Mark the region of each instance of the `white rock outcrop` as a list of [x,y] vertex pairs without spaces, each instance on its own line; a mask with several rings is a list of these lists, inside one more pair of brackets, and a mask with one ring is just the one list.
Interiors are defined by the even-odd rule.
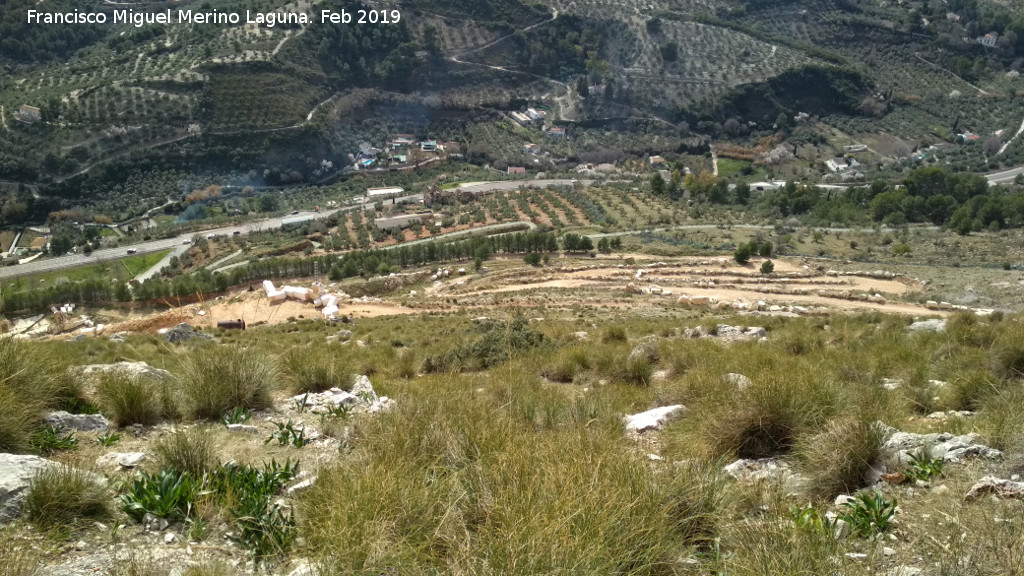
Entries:
[[147,377],[163,380],[173,380],[173,375],[169,372],[163,369],[155,368],[144,362],[121,361],[109,364],[100,364],[86,365],[81,367],[81,374],[88,376],[111,372],[123,372],[130,376]]
[[739,390],[745,390],[753,386],[753,381],[748,377],[742,374],[736,373],[728,373],[722,376],[723,382],[734,386]]
[[897,459],[902,462],[906,462],[926,448],[932,458],[940,458],[947,462],[958,463],[967,458],[975,457],[993,459],[1002,459],[1003,453],[986,445],[979,434],[971,433],[959,436],[948,433],[919,434],[899,431],[880,423],[876,423],[883,433],[882,453],[885,457]]
[[299,394],[291,398],[291,403],[303,403],[305,409],[318,414],[325,413],[334,408],[341,406],[348,406],[355,412],[374,412],[387,411],[395,407],[394,401],[387,397],[377,395],[368,377],[364,375],[354,375],[351,391],[346,391],[340,388],[335,387],[323,392],[317,393]]
[[110,425],[109,421],[103,416],[99,414],[72,414],[65,411],[57,411],[48,413],[44,416],[43,420],[47,425],[59,427],[64,430],[71,430],[87,432],[100,431],[108,429]]
[[142,452],[132,452],[124,453],[112,452],[101,456],[96,460],[96,464],[99,468],[112,469],[129,469],[137,467],[146,459],[148,455]]
[[672,405],[652,409],[644,412],[631,415],[627,415],[623,418],[627,432],[640,433],[652,430],[660,429],[662,425],[674,417],[682,415],[686,409],[683,405]]
[[993,476],[985,476],[972,486],[965,496],[965,501],[971,501],[986,495],[994,495],[1000,498],[1009,499],[1024,499],[1024,482],[997,478]]
[[917,321],[908,326],[907,330],[911,332],[944,332],[947,324],[947,319],[932,319],[930,320]]

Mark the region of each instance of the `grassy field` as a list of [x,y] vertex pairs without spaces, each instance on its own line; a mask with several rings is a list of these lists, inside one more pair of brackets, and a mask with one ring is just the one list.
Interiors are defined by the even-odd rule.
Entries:
[[[990,520],[1019,514],[1019,506],[986,498],[964,503],[964,491],[984,474],[1008,477],[1024,454],[1020,383],[1024,361],[1024,326],[1018,314],[983,320],[965,314],[953,317],[945,333],[910,334],[906,318],[876,314],[804,319],[711,316],[679,308],[658,319],[641,319],[626,309],[548,309],[531,321],[508,309],[493,309],[490,321],[473,320],[478,311],[361,319],[352,336],[361,347],[324,341],[338,332],[336,326],[306,319],[239,332],[214,330],[217,341],[169,346],[155,335],[130,335],[124,345],[96,337],[77,343],[0,341],[0,370],[12,376],[0,383],[0,442],[7,450],[31,451],[32,414],[75,397],[123,423],[170,421],[202,433],[156,436],[123,434],[114,451],[140,450],[156,454],[144,467],[151,475],[193,470],[190,479],[203,485],[171,519],[170,532],[204,543],[216,542],[240,527],[248,537],[226,557],[245,558],[247,549],[286,572],[295,558],[311,559],[315,573],[690,574],[802,574],[837,568],[848,574],[883,573],[903,567],[960,566],[969,557],[975,574],[1008,574],[1023,551],[1019,524]],[[79,553],[61,551],[60,542],[83,540],[96,545],[111,538],[91,520],[124,522],[118,541],[130,543],[145,537],[140,525],[114,504],[112,491],[97,496],[103,507],[83,507],[98,495],[72,490],[71,478],[55,477],[35,488],[28,517],[7,530],[5,542],[24,542],[53,519],[46,502],[70,502],[63,529],[46,537],[53,547],[29,547],[36,561],[55,565]],[[875,484],[867,478],[869,466],[882,461],[892,472],[919,473],[911,464],[889,459],[871,430],[877,420],[906,432],[977,433],[982,442],[1006,452],[1004,460],[974,460],[930,470],[927,484]],[[260,525],[237,524],[238,501],[219,497],[225,460],[260,467],[295,459],[318,480],[300,495],[279,493],[281,484],[268,484],[265,503],[283,496],[295,519],[263,507]],[[311,415],[287,400],[298,391],[350,386],[347,374],[368,374],[378,394],[389,396],[398,408],[380,413]],[[837,539],[813,519],[835,510],[834,496],[861,492],[900,506],[864,532]],[[171,382],[100,377],[98,387],[86,387],[75,377],[40,387],[34,379],[65,373],[66,366],[122,359],[145,362],[171,371]],[[686,405],[685,415],[639,437],[625,433],[620,415],[673,404]],[[732,343],[680,337],[683,327],[765,326],[767,340]],[[736,458],[772,458],[791,475],[738,480],[720,471]],[[78,447],[58,449],[49,457],[78,466],[111,451],[80,432]],[[262,442],[284,422],[327,435],[307,446]],[[256,436],[229,432],[212,421],[239,406],[252,410]],[[14,547],[0,547],[0,568],[23,560]],[[752,383],[740,390],[722,380],[727,373],[744,374]],[[143,496],[128,483],[114,490],[129,499]],[[945,409],[971,411],[955,417],[925,418]],[[900,388],[882,388],[883,378],[901,380]],[[167,560],[150,574],[167,574],[172,560]],[[111,474],[141,482],[135,471]],[[929,380],[949,382],[937,392]],[[257,488],[239,484],[237,495]],[[947,532],[959,545],[945,545]]]

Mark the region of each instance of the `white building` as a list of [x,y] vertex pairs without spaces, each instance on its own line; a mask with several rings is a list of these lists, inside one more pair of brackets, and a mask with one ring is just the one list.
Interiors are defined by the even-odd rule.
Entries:
[[404,189],[400,187],[384,187],[380,188],[367,188],[367,197],[371,199],[376,198],[382,198],[396,196],[400,195],[404,193]]

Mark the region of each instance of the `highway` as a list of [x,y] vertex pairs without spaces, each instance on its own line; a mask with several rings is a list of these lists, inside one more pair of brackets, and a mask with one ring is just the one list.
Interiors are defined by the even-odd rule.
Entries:
[[75,254],[41,259],[28,263],[0,268],[0,279],[5,279],[50,272],[61,269],[122,259],[130,255],[140,255],[158,252],[182,246],[184,242],[198,236],[214,235],[223,236],[233,236],[236,231],[240,234],[247,234],[257,232],[261,230],[280,227],[282,220],[307,215],[312,215],[318,218],[324,218],[343,209],[339,208],[318,213],[314,211],[300,211],[298,215],[290,214],[237,225],[228,226],[183,234],[171,238],[138,243],[93,251],[91,255]]
[[[24,264],[0,267],[0,280],[45,273],[78,266],[119,260],[132,255],[143,255],[176,248],[179,253],[186,240],[201,236],[228,236],[255,233],[265,229],[279,228],[284,220],[304,217],[325,218],[338,212],[360,209],[366,210],[373,209],[374,201],[317,212],[310,210],[234,225],[181,234],[171,238],[138,243],[97,250],[90,255],[74,254],[50,258],[43,258]],[[515,190],[522,186],[544,187],[573,185],[576,180],[515,180],[511,181],[469,183],[459,188],[474,193],[480,193],[501,190]],[[423,194],[413,194],[395,198],[396,202],[418,203],[423,200]],[[159,271],[162,266],[156,266],[139,277],[147,278]],[[579,180],[582,185],[589,185],[591,180]],[[170,259],[164,258],[163,264]]]
[[985,175],[988,180],[990,185],[1003,184],[1007,184],[1012,183],[1017,176],[1024,173],[1024,166],[1011,169],[992,173]]

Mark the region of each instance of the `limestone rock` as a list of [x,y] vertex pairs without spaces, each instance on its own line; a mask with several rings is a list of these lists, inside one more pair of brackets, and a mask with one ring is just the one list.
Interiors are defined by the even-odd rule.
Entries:
[[56,463],[37,456],[4,454],[0,453],[0,526],[20,517],[26,493],[31,479],[39,472]]
[[649,362],[657,362],[658,356],[656,344],[653,339],[647,339],[638,343],[631,351],[627,359],[628,362],[632,362],[640,359],[645,359]]
[[150,366],[145,362],[139,362],[124,361],[108,364],[100,364],[86,365],[81,367],[81,374],[89,376],[110,372],[121,371],[131,376],[142,377],[149,377],[162,380],[173,380],[173,375],[168,371]]
[[44,422],[52,426],[57,426],[65,430],[71,430],[88,432],[105,430],[110,427],[110,423],[104,416],[97,414],[71,414],[65,411],[56,411],[48,413],[44,417]]
[[903,385],[903,381],[898,379],[882,378],[882,387],[887,390],[894,390],[898,389]]
[[765,458],[763,459],[739,459],[726,466],[722,469],[723,473],[732,478],[740,481],[767,482],[778,483],[782,485],[788,493],[798,493],[806,483],[806,477],[793,472],[791,465],[781,458]]
[[739,390],[745,390],[753,386],[752,380],[743,374],[735,373],[726,373],[722,378],[725,383],[735,386]]
[[197,332],[187,323],[181,323],[174,327],[164,334],[165,340],[170,343],[181,342],[196,338],[209,339],[213,339],[210,335]]
[[255,435],[259,434],[259,430],[256,426],[241,424],[227,424],[226,429],[230,431],[240,432],[247,433]]
[[667,422],[670,418],[681,415],[685,412],[686,408],[681,405],[672,405],[652,409],[644,412],[624,416],[625,425],[627,432],[641,433],[646,431],[660,429],[663,424]]
[[143,452],[135,452],[123,453],[113,452],[100,456],[96,461],[97,466],[101,468],[124,468],[128,469],[137,467],[146,459],[147,454]]
[[1001,451],[988,447],[979,434],[971,433],[959,436],[947,433],[918,434],[899,431],[879,423],[879,427],[883,432],[884,440],[881,453],[890,458],[896,458],[903,462],[907,462],[926,447],[933,458],[940,458],[947,462],[958,463],[969,457],[979,457],[993,459],[1000,459],[1004,456]]
[[336,387],[320,393],[299,394],[291,398],[291,404],[285,408],[293,408],[295,403],[303,403],[304,407],[313,413],[322,414],[340,406],[348,406],[357,412],[377,412],[390,410],[395,407],[395,402],[387,397],[378,397],[368,377],[364,375],[354,375],[351,392]]
[[338,331],[336,336],[338,340],[342,341],[346,341],[350,340],[353,336],[352,330],[342,329]]
[[997,478],[993,476],[985,476],[972,486],[965,496],[965,501],[971,501],[985,495],[992,494],[1000,498],[1009,499],[1024,499],[1024,482]]
[[906,329],[911,332],[945,332],[947,321],[946,319],[931,319],[928,320],[914,322]]
[[353,379],[351,393],[358,398],[370,398],[373,400],[377,400],[377,395],[369,378],[365,375],[356,375]]

